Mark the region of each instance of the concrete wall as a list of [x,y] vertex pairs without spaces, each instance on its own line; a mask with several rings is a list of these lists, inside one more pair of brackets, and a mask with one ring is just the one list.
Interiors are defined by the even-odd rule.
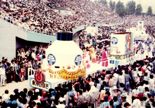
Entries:
[[[1,27],[0,28],[0,61],[3,56],[8,58],[9,62],[13,57],[14,59],[16,52],[16,37],[17,35],[21,35],[21,37],[25,35],[26,35],[25,32],[19,29],[14,27],[14,26],[10,24],[9,26]],[[1,21],[0,24],[2,24]]]
[[34,42],[49,43],[50,41],[54,41],[56,39],[55,36],[50,36],[43,34],[33,32],[25,31],[24,29],[20,28],[15,25],[11,24],[7,22],[2,19],[0,19],[0,61],[2,57],[4,57],[8,58],[9,61],[15,57],[16,55],[16,46],[17,44],[17,48],[21,46],[21,42],[15,43],[17,42],[16,39],[17,37],[22,39],[26,41],[27,42],[31,41],[31,43]]

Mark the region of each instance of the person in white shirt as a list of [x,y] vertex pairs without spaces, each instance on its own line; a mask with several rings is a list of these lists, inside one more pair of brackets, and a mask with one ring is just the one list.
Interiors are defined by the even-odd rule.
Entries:
[[5,84],[6,76],[5,72],[5,68],[2,67],[2,65],[0,65],[0,85],[4,86]]
[[134,96],[134,97],[138,95],[138,90],[137,89],[133,89],[132,92],[132,96]]
[[9,91],[7,90],[6,89],[3,95],[2,93],[2,101],[3,101],[7,102],[10,96],[9,95]]
[[125,83],[125,77],[123,73],[124,72],[120,72],[120,74],[118,78],[119,82],[120,83],[126,84]]
[[36,60],[36,55],[34,51],[31,53],[31,57],[35,60]]
[[123,91],[125,84],[125,74],[124,76],[123,72],[120,72],[118,79],[121,92],[122,91]]
[[59,99],[59,104],[55,106],[58,108],[65,108],[65,98],[61,97]]
[[150,75],[149,84],[150,89],[153,89],[154,91],[155,85],[155,80],[153,75]]
[[116,86],[117,86],[118,79],[118,75],[119,74],[115,73],[113,75],[113,85]]
[[144,91],[144,87],[142,83],[139,87],[138,85],[137,92],[139,93],[143,93]]
[[135,98],[132,104],[132,108],[141,108],[142,106],[141,107],[141,102],[138,98],[137,100],[137,96],[136,99]]
[[97,106],[97,104],[99,96],[99,89],[98,89],[93,85],[92,84],[90,91],[89,92],[91,100],[90,102],[93,107],[96,108]]

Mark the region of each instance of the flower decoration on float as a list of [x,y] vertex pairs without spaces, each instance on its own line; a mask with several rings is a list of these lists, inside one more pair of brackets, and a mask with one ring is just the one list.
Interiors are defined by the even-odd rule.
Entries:
[[57,75],[59,76],[57,77],[59,77],[66,80],[73,80],[78,78],[79,76],[84,77],[86,76],[86,68],[75,70],[77,71],[68,71],[68,70],[64,68],[65,69],[62,69],[58,71],[55,72],[51,69],[49,69],[49,72],[50,76]]

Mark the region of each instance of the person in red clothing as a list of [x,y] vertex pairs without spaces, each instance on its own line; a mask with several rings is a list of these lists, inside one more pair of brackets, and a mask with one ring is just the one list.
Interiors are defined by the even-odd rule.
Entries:
[[19,74],[21,75],[19,75],[21,80],[22,82],[25,78],[25,69],[23,65],[21,65],[20,72]]
[[105,47],[102,53],[102,66],[107,67],[108,67],[108,60],[107,51]]

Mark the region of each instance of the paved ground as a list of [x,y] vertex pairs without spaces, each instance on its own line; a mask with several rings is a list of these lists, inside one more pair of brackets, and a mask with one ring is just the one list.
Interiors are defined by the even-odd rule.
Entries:
[[4,86],[0,87],[0,96],[3,94],[6,89],[8,89],[10,93],[11,94],[12,94],[14,89],[18,88],[19,90],[23,90],[23,88],[29,88],[28,80],[25,81],[16,83],[17,82],[14,82],[7,84]]

